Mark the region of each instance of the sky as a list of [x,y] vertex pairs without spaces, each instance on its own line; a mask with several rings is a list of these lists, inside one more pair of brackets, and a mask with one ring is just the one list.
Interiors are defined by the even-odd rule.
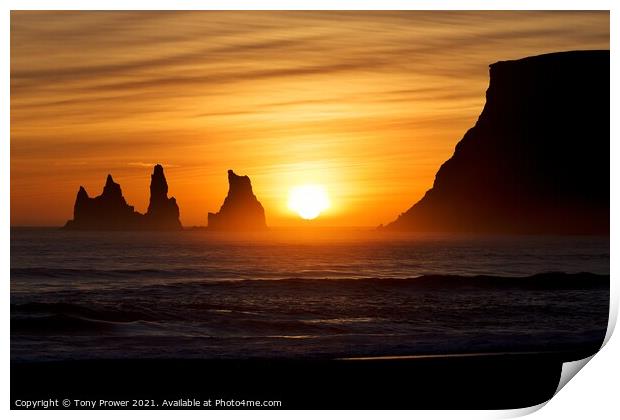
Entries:
[[320,226],[375,226],[388,223],[414,204],[431,187],[438,167],[453,154],[455,145],[474,124],[483,107],[489,67],[494,62],[564,50],[609,49],[609,12],[508,11],[488,12],[415,11],[381,12],[225,12],[208,11],[168,12],[120,11],[42,12],[11,12],[11,225],[61,225],[72,216],[74,199],[81,184],[92,197],[100,194],[109,172],[122,187],[126,200],[140,212],[147,211],[151,168],[158,162],[164,166],[171,196],[176,196],[184,226],[207,225],[207,213],[218,211],[227,193],[227,169],[249,176],[271,227],[308,224],[286,207],[289,191],[300,184],[324,185],[332,206],[311,223]]

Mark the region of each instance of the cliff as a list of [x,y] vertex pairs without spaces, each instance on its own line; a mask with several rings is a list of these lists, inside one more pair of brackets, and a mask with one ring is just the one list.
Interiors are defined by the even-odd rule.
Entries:
[[112,175],[108,175],[101,195],[90,199],[85,188],[81,186],[78,192],[74,207],[74,217],[66,223],[65,228],[71,230],[174,230],[182,228],[179,218],[179,210],[174,198],[167,198],[168,186],[161,165],[156,165],[151,180],[151,194],[148,212],[144,215],[135,211],[133,206],[128,205],[122,194],[121,186],[113,181]]
[[490,65],[490,83],[486,95],[486,103],[477,122],[456,146],[453,156],[442,165],[436,175],[433,186],[417,203],[386,227],[393,230],[453,232],[569,234],[609,234],[610,180],[609,51],[575,51],[550,54],[497,63]]
[[150,193],[150,197],[148,209],[145,215],[145,221],[148,227],[152,229],[177,230],[182,228],[179,218],[179,208],[174,197],[168,198],[168,186],[162,166],[158,164],[154,168],[153,174],[151,176]]
[[254,194],[252,189],[251,182],[248,176],[238,176],[232,170],[228,170],[229,191],[218,213],[208,213],[208,228],[214,230],[266,230],[265,213],[263,207]]
[[141,222],[141,214],[135,212],[133,206],[128,205],[122,194],[121,186],[113,181],[112,175],[108,175],[101,195],[90,199],[84,187],[81,186],[77,195],[74,207],[74,216],[73,220],[69,220],[65,226],[67,229],[82,230],[92,229],[95,230],[102,230],[106,229],[115,230],[119,230],[130,229]]

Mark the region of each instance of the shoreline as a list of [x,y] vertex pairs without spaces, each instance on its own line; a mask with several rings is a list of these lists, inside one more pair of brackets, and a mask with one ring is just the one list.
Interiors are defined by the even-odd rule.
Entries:
[[[281,409],[500,409],[527,407],[545,402],[553,396],[558,385],[563,362],[581,359],[592,355],[592,349],[570,352],[428,355],[408,358],[398,357],[360,358],[349,360],[246,359],[242,360],[154,359],[80,360],[56,362],[11,362],[11,403],[13,409],[19,409],[14,402],[19,399],[41,400],[59,398],[90,400],[129,400],[129,408],[151,409],[186,408],[212,409],[217,407],[161,407],[162,400],[221,400],[281,401]],[[150,407],[131,407],[132,399],[156,401],[158,405]],[[222,409],[245,407],[218,407]]]
[[210,228],[206,225],[202,226],[197,225],[183,226],[177,230],[155,229],[66,229],[64,225],[10,225],[10,230],[36,230],[70,232],[87,233],[168,233],[191,232],[206,232],[220,236],[259,235],[280,234],[290,232],[303,232],[314,233],[339,232],[372,233],[382,237],[401,237],[405,236],[409,237],[450,238],[490,238],[513,237],[535,238],[556,237],[610,238],[610,233],[556,234],[547,233],[499,232],[433,231],[400,230],[388,229],[379,225],[351,226],[341,226],[306,224],[268,226],[263,230],[222,230]]

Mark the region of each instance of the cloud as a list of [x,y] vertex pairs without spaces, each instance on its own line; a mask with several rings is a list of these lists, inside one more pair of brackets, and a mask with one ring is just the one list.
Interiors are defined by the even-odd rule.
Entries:
[[165,168],[175,168],[181,166],[179,165],[172,164],[157,162],[158,163],[137,162],[130,162],[126,165],[133,167],[140,167],[151,168],[158,164],[162,165]]

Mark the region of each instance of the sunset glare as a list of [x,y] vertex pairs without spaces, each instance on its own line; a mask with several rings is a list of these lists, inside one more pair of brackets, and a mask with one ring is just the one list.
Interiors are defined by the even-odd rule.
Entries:
[[311,220],[316,218],[325,210],[330,207],[330,203],[328,195],[324,187],[319,185],[305,185],[295,187],[290,191],[288,203],[288,207],[302,218],[307,220]]

